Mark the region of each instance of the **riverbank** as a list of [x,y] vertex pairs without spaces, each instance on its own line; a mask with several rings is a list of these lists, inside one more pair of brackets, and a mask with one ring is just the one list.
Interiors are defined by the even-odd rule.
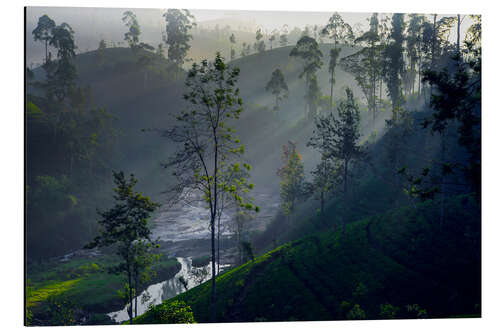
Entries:
[[[64,304],[68,311],[72,313],[72,317],[82,321],[77,324],[109,324],[113,323],[105,313],[121,309],[125,303],[118,291],[122,290],[126,281],[123,275],[110,274],[108,269],[117,264],[119,257],[108,254],[97,255],[73,257],[69,259],[55,259],[42,263],[28,265],[27,270],[27,281],[26,306],[32,313],[32,325],[46,325],[63,320],[67,317],[64,313],[52,313],[49,317],[49,312],[53,312],[60,304]],[[143,291],[148,285],[172,278],[181,268],[181,264],[174,258],[169,258],[164,252],[159,261],[154,265],[153,269],[156,273],[152,280],[140,288],[139,292]]]

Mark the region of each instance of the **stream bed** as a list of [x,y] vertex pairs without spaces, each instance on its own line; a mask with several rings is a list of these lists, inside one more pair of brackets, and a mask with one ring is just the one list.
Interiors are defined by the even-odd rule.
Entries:
[[[138,296],[137,303],[137,314],[140,315],[147,311],[149,306],[161,304],[165,300],[173,297],[185,291],[185,286],[178,280],[182,276],[187,282],[187,289],[190,289],[210,279],[211,275],[211,261],[207,266],[195,268],[192,265],[192,257],[177,257],[178,262],[181,264],[181,268],[173,278],[151,285]],[[121,310],[108,313],[108,316],[115,321],[120,323],[129,319],[127,311],[128,304]],[[198,280],[191,274],[194,269],[204,269],[207,274],[203,279]],[[226,268],[231,265],[221,263],[220,268]],[[135,305],[135,298],[133,301]]]

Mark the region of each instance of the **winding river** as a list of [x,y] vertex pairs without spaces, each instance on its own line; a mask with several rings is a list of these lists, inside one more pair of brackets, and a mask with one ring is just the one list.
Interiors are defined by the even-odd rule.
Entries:
[[[200,252],[199,247],[193,246],[194,242],[202,243],[201,241],[209,239],[210,233],[208,227],[209,213],[202,203],[194,203],[188,204],[184,203],[161,211],[155,221],[153,236],[161,241],[168,242],[167,248],[169,255],[176,257],[181,266],[180,271],[171,279],[151,285],[137,297],[137,315],[143,314],[150,305],[156,305],[186,290],[179,280],[181,276],[187,281],[187,289],[195,287],[198,282],[191,274],[192,270],[192,257],[208,254],[209,248],[205,249],[204,253]],[[261,212],[248,229],[253,230],[263,230],[270,219],[279,210],[279,201],[271,194],[262,192],[255,195],[255,202],[261,207]],[[222,237],[229,237],[233,231],[229,228],[231,220],[230,213],[221,216]],[[128,320],[127,306],[118,311],[107,313],[111,318],[117,322]],[[202,282],[209,280],[211,276],[211,261],[205,268],[208,273]],[[222,258],[220,267],[225,268],[231,265]]]

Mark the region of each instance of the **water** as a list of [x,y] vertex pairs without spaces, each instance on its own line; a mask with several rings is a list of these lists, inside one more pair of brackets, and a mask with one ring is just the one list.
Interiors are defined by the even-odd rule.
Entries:
[[[182,246],[183,241],[205,239],[210,239],[210,232],[208,227],[210,218],[209,211],[206,207],[205,202],[192,200],[190,203],[180,203],[161,212],[156,219],[152,232],[154,237],[164,241],[172,241]],[[147,311],[150,305],[156,305],[185,291],[184,287],[179,280],[182,275],[188,283],[186,288],[190,289],[197,285],[196,279],[188,274],[193,270],[191,257],[177,257],[182,269],[171,279],[151,285],[137,298],[137,311],[138,315],[142,314]],[[253,230],[263,229],[279,209],[279,197],[274,196],[270,193],[262,192],[255,194],[255,203],[260,206],[261,211],[248,227],[248,231]],[[232,210],[228,210],[221,217],[222,237],[231,235],[234,231],[230,230]],[[108,313],[111,318],[118,322],[122,322],[129,319],[126,307],[119,311]],[[211,276],[211,263],[204,267],[208,273],[203,282],[209,280]],[[142,303],[143,295],[150,295],[150,299]],[[220,265],[221,269],[230,265]]]
[[[210,239],[209,223],[210,219],[210,213],[204,202],[193,198],[190,203],[183,202],[171,207],[167,208],[160,213],[156,219],[154,227],[152,231],[155,238],[165,241],[181,241],[197,239]],[[260,207],[260,211],[255,220],[250,223],[248,231],[259,230],[263,230],[272,217],[278,212],[280,204],[279,197],[267,192],[255,192],[253,194],[256,204]],[[223,212],[220,222],[222,227],[221,231],[221,236],[230,236],[234,231],[234,226],[231,222],[234,209],[228,209]]]
[[[181,265],[180,271],[171,279],[151,285],[137,297],[137,314],[140,315],[147,311],[150,305],[157,305],[161,303],[165,300],[173,297],[185,291],[185,289],[179,279],[182,275],[187,282],[187,289],[191,289],[197,285],[197,282],[194,277],[189,274],[193,269],[191,257],[186,258],[178,257],[177,259]],[[115,312],[108,313],[108,316],[117,322],[122,322],[130,319],[127,312],[127,305],[123,309]],[[204,267],[208,273],[202,282],[208,281],[211,277],[211,262],[206,266]],[[149,295],[150,299],[146,302],[141,301],[144,295]],[[230,265],[220,265],[222,270],[223,267],[227,267]],[[135,298],[133,302],[135,305]]]

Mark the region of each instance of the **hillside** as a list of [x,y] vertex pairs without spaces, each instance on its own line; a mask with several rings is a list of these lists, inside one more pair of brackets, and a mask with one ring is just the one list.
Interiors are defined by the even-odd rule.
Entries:
[[[155,132],[142,132],[143,128],[166,129],[172,121],[171,115],[183,107],[184,73],[175,73],[166,59],[156,59],[153,63],[145,64],[141,61],[142,54],[135,55],[129,48],[108,48],[79,54],[75,59],[78,75],[78,84],[90,88],[92,105],[104,108],[114,116],[118,137],[114,155],[110,156],[107,162],[110,167],[123,169],[127,172],[134,172],[141,180],[138,188],[154,196],[159,196],[168,182],[157,182],[158,177],[165,178],[169,174],[162,171],[160,165],[172,150],[172,146]],[[304,80],[298,77],[302,68],[301,61],[288,56],[293,46],[287,46],[240,58],[230,62],[231,66],[239,67],[241,72],[238,83],[243,99],[245,110],[240,120],[235,123],[237,133],[247,148],[246,158],[252,161],[254,169],[252,180],[258,185],[276,189],[280,181],[274,173],[280,163],[281,147],[293,137],[304,156],[306,170],[311,169],[316,163],[318,156],[311,148],[305,148],[312,131],[312,122],[304,120]],[[272,111],[274,97],[264,88],[275,68],[282,68],[290,91],[289,98],[284,101],[278,112]],[[335,98],[342,98],[344,94],[342,87],[349,86],[353,88],[357,98],[362,97],[352,76],[344,72],[339,68],[336,75]],[[323,94],[327,94],[329,89],[328,65],[324,65],[318,73],[318,79]],[[320,46],[324,56],[323,62],[327,64],[330,45],[324,44]],[[40,67],[34,70],[37,80],[43,79],[44,73]],[[344,49],[342,55],[352,52],[349,47]],[[30,88],[29,93],[36,93],[36,89]]]
[[[451,198],[446,205],[449,216],[445,225],[440,229],[438,221],[439,203],[427,201],[416,208],[401,208],[348,225],[345,235],[335,232],[318,234],[286,244],[217,277],[217,322],[249,321],[324,320],[402,318],[427,317],[431,318],[461,316],[466,315],[479,316],[481,299],[480,276],[480,224],[477,218],[478,207],[473,198],[466,196]],[[191,306],[197,322],[209,322],[209,306],[210,284],[205,283],[167,301],[182,300]],[[135,319],[137,323],[156,323],[151,311]]]

